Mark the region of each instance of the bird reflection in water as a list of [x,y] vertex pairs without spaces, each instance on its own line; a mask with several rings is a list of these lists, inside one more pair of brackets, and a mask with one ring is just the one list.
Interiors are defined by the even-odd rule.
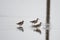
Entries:
[[23,27],[17,27],[17,29],[21,30],[23,33],[24,31]]
[[34,29],[34,31],[40,33],[41,35],[41,30],[37,28],[38,29]]

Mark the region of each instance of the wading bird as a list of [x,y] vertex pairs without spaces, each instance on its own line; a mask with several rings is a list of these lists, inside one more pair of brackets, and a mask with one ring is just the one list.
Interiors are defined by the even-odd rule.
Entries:
[[37,20],[30,21],[30,22],[35,24],[36,23],[37,23],[39,18],[35,19]]
[[25,21],[20,21],[22,22],[18,22],[17,25],[22,26],[24,22]]

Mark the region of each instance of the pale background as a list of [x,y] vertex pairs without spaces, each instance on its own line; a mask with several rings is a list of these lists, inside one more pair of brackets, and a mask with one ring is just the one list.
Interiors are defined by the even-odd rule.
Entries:
[[[45,24],[46,8],[46,0],[0,0],[0,40],[45,40],[45,30],[43,28]],[[51,24],[50,28],[51,26],[50,33],[50,40],[60,40],[60,26],[59,28],[60,24],[60,17],[59,19],[60,15],[60,8],[58,7],[60,7],[59,3],[60,5],[60,0],[51,0]],[[41,19],[42,23],[43,23],[41,27],[42,32],[41,36],[39,33],[33,32],[33,30],[31,28],[31,23],[29,21],[33,19],[37,18],[37,17]],[[24,20],[25,22],[23,26],[25,31],[23,32],[20,31],[16,29],[17,26],[16,23],[21,20]]]

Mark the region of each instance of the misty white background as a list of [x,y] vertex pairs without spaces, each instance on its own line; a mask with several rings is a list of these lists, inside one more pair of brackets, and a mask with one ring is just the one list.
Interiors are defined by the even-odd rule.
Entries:
[[[0,40],[45,40],[45,30],[43,28],[45,24],[46,8],[46,0],[0,0]],[[60,9],[60,5],[58,4],[60,4],[60,0],[51,0],[51,13],[50,11],[51,15],[51,22],[50,26],[51,24],[50,28],[51,26],[50,33],[50,40],[60,40],[60,17],[59,19],[60,15],[60,11],[59,13]],[[40,18],[42,22],[42,24],[41,28],[42,34],[40,35],[39,33],[33,32],[33,30],[31,28],[31,23],[28,21],[35,19],[36,18]],[[23,32],[22,32],[15,28],[19,26],[16,25],[16,23],[21,20],[24,20],[25,21],[23,26],[25,31]]]

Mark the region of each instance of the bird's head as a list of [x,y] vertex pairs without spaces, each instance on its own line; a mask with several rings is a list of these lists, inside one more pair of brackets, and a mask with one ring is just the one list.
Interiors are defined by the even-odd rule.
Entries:
[[24,22],[23,20],[22,22]]
[[35,20],[38,21],[40,19],[38,18]]

